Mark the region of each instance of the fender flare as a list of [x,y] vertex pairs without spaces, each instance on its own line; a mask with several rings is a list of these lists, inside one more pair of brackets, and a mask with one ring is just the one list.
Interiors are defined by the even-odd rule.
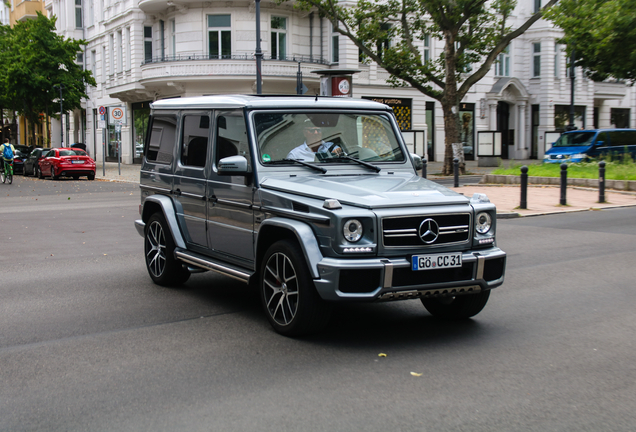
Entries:
[[177,248],[186,249],[186,244],[179,228],[174,204],[171,198],[163,195],[156,194],[145,198],[142,210],[142,218],[144,222],[150,218],[151,213],[146,214],[146,204],[151,203],[159,205],[168,225],[170,232]]
[[[294,234],[303,252],[308,267],[313,279],[320,279],[318,267],[318,263],[322,261],[323,256],[314,233],[310,226],[304,222],[278,217],[273,217],[262,222],[261,227],[259,231],[268,226],[272,226],[278,228],[286,229]],[[257,241],[257,247],[262,247]],[[259,251],[257,249],[257,257]]]

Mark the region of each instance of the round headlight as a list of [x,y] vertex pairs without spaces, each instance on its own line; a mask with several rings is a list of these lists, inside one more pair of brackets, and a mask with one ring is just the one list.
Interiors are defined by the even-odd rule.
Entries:
[[476,218],[475,227],[476,231],[480,234],[486,234],[490,229],[492,225],[492,218],[488,212],[482,212],[477,214]]
[[346,221],[344,225],[343,232],[345,239],[350,242],[355,242],[359,241],[362,236],[363,232],[363,227],[360,221],[355,219],[351,219]]

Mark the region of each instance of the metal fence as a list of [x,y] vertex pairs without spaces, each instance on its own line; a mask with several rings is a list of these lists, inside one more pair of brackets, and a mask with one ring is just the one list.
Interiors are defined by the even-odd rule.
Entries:
[[[156,63],[170,62],[191,61],[218,60],[255,60],[255,56],[251,54],[215,55],[190,53],[181,53],[181,54],[170,56],[161,56],[145,59],[141,65]],[[326,65],[330,63],[325,58],[316,56],[267,56],[263,55],[263,60],[272,61],[279,61],[307,63],[314,63]]]

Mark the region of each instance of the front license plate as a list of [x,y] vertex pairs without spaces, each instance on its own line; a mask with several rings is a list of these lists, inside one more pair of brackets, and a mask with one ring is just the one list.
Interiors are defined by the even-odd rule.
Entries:
[[80,161],[75,160],[71,161],[73,164],[84,164],[84,161]]
[[444,254],[416,255],[412,256],[412,271],[429,270],[444,268],[462,267],[462,253],[446,253]]

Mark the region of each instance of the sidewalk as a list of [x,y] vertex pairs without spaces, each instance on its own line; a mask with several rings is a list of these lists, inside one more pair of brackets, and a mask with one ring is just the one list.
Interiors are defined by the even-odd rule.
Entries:
[[[519,209],[520,201],[520,185],[489,185],[476,183],[451,189],[470,198],[474,193],[484,193],[496,205],[499,218],[506,218],[594,210],[630,206],[636,206],[636,193],[609,190],[605,191],[605,203],[598,203],[599,194],[597,189],[568,186],[566,196],[566,206],[560,206],[560,186],[529,185],[527,193],[527,209],[523,210]],[[103,175],[102,163],[98,162],[96,173],[96,180],[105,181],[117,181],[133,183],[139,183],[139,177],[140,165],[127,165],[107,162],[105,166],[105,175]],[[490,173],[495,167],[478,167],[476,161],[466,161],[468,174],[481,175]],[[429,162],[427,168],[428,178],[434,181],[441,171],[442,162]],[[505,160],[504,164],[514,164],[529,165],[538,161]]]

